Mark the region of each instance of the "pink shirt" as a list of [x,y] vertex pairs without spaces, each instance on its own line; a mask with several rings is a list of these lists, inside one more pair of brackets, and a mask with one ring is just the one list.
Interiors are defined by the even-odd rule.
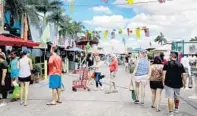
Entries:
[[48,68],[49,66],[49,75],[56,75],[54,74],[61,75],[62,73],[62,60],[60,56],[56,55],[52,55],[49,59]]

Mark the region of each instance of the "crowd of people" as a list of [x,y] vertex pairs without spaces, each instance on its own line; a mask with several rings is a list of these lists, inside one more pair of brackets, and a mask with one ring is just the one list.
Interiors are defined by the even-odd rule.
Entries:
[[[8,92],[13,90],[14,87],[17,86],[18,82],[20,82],[21,91],[20,92],[20,96],[21,104],[27,105],[28,93],[29,86],[31,79],[32,61],[29,57],[30,50],[26,49],[25,49],[18,54],[16,50],[12,50],[8,56],[6,57],[5,53],[2,52],[2,50],[0,50],[0,81],[1,79],[0,87],[0,91],[2,95],[2,101],[0,105],[0,107],[7,105],[7,104],[6,100],[8,96]],[[15,101],[18,99],[13,99],[10,101]]]
[[[161,95],[164,88],[166,96],[168,98],[168,102],[169,116],[174,116],[174,113],[178,113],[180,100],[180,91],[182,87],[186,87],[187,82],[186,73],[185,69],[183,65],[179,60],[178,62],[178,53],[176,52],[171,52],[170,57],[168,60],[164,59],[164,54],[162,53],[158,56],[155,57],[152,63],[147,59],[145,50],[141,50],[139,53],[139,57],[136,63],[135,64],[135,68],[132,74],[132,77],[130,87],[129,87],[132,92],[132,94],[135,94],[134,101],[135,104],[144,104],[145,93],[146,93],[145,89],[147,85],[148,81],[152,92],[152,102],[151,107],[156,109],[157,112],[160,112],[162,110],[160,109]],[[128,63],[127,65],[128,60],[126,58],[125,60],[126,62],[125,66],[127,69]]]
[[[182,87],[186,87],[186,72],[183,64],[178,61],[178,52],[171,52],[169,60],[164,59],[164,55],[156,56],[152,64],[147,58],[145,49],[139,52],[139,56],[137,60],[131,58],[131,54],[126,55],[125,60],[125,69],[128,73],[129,65],[131,63],[135,64],[135,67],[131,75],[132,75],[130,87],[129,87],[133,94],[135,94],[134,103],[137,104],[145,104],[145,97],[147,82],[149,82],[150,88],[152,92],[152,102],[151,107],[156,109],[157,112],[161,111],[160,107],[161,95],[164,88],[168,100],[169,116],[173,116],[174,112],[178,112],[180,100],[180,91]],[[30,58],[28,57],[30,53],[28,49],[24,49],[21,53],[21,57],[17,57],[16,51],[12,50],[8,58],[11,59],[9,66],[6,60],[6,56],[1,50],[0,55],[0,81],[1,79],[0,87],[0,91],[2,95],[2,101],[0,107],[7,105],[6,101],[10,87],[16,86],[15,84],[19,83],[21,88],[20,97],[21,105],[27,106],[28,102],[28,91],[29,85],[31,78],[32,62]],[[56,46],[52,46],[50,52],[51,54],[48,65],[49,69],[48,73],[49,75],[49,88],[52,89],[52,100],[46,105],[55,105],[58,103],[62,103],[61,99],[62,71],[62,61],[61,57],[56,54],[57,49]],[[93,69],[94,75],[89,78],[94,78],[96,84],[96,88],[100,88],[102,91],[103,87],[101,80],[103,75],[102,74],[101,67],[102,63],[99,54],[89,54],[86,59],[85,63],[89,68],[90,73]],[[118,62],[117,58],[115,54],[110,54],[106,59],[104,63],[109,66],[110,78],[109,91],[105,92],[108,94],[118,92],[116,86],[115,82],[116,78],[116,74],[118,70]],[[8,77],[8,72],[10,72],[10,77]]]

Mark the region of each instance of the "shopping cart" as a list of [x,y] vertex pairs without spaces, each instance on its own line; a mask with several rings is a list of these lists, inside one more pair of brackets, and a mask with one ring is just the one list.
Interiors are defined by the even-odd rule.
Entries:
[[73,83],[72,89],[75,93],[77,90],[78,89],[83,89],[89,91],[90,91],[90,90],[87,85],[88,85],[88,78],[89,80],[88,75],[88,68],[83,68],[77,71],[79,72],[76,72],[80,75],[79,80],[74,80]]

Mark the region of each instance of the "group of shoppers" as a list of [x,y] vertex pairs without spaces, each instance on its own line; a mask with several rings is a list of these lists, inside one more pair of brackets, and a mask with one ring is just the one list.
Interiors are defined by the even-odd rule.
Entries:
[[[141,50],[139,54],[139,58],[135,69],[133,73],[132,84],[133,85],[135,85],[134,89],[136,90],[136,97],[135,104],[140,104],[138,103],[144,104],[145,92],[145,88],[148,81],[149,79],[150,83],[150,87],[152,92],[152,102],[151,106],[152,108],[156,108],[156,111],[160,112],[160,108],[161,94],[163,89],[165,89],[165,93],[167,98],[168,98],[168,102],[169,116],[174,116],[174,113],[177,113],[179,108],[180,94],[180,90],[181,88],[186,86],[186,79],[185,70],[182,64],[177,60],[178,58],[178,53],[176,52],[171,52],[169,61],[165,60],[163,54],[160,55],[155,57],[152,66],[146,57],[146,52],[145,50]],[[139,99],[139,93],[141,93],[141,99]],[[141,91],[141,92],[138,91],[142,90]]]
[[[18,83],[19,83],[21,88],[20,95],[21,105],[27,106],[28,102],[27,100],[28,98],[28,92],[29,86],[31,79],[32,61],[28,56],[29,56],[30,50],[29,50],[25,48],[24,50],[20,52],[20,56],[18,58],[17,56],[17,52],[14,50],[11,51],[11,52],[6,59],[6,56],[1,50],[0,55],[0,82],[1,80],[0,87],[0,92],[2,95],[2,101],[0,105],[0,107],[7,105],[7,104],[6,100],[8,96],[8,92]],[[10,63],[7,62],[8,59],[10,59]],[[12,101],[16,101],[16,99],[12,99]]]

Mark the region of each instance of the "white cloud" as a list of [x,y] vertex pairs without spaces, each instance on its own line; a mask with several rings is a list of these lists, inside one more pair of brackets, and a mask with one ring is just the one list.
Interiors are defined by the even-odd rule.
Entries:
[[[197,0],[175,0],[171,1],[168,1],[167,0],[165,4],[153,3],[140,4],[128,5],[122,5],[119,7],[127,7],[127,8],[131,7],[138,11],[142,12],[136,16],[132,18],[128,26],[129,27],[133,28],[137,26],[143,26],[145,25],[150,28],[150,31],[152,36],[156,36],[159,32],[163,32],[163,33],[169,41],[183,40],[188,40],[192,37],[196,36],[197,34],[197,26],[196,28],[197,22],[195,18],[196,16],[197,18]],[[120,0],[115,0],[117,1],[113,4],[123,4],[127,2]],[[150,0],[135,0],[135,2],[145,2]],[[143,43],[146,44],[146,42]]]
[[95,12],[105,13],[108,14],[112,14],[112,12],[108,7],[102,6],[95,6],[97,7],[93,7],[92,10]]
[[[197,34],[197,23],[196,19],[197,15],[197,0],[174,0],[172,1],[166,1],[166,4],[152,3],[137,4],[131,5],[122,5],[119,7],[130,7],[134,8],[135,11],[138,11],[138,15],[130,19],[126,19],[126,18],[120,15],[102,16],[94,16],[92,20],[85,22],[90,25],[102,30],[106,29],[110,29],[129,28],[134,29],[137,27],[146,26],[151,29],[150,30],[150,34],[151,36],[148,41],[145,37],[143,32],[140,40],[136,40],[135,36],[135,32],[134,32],[132,37],[128,39],[128,46],[140,47],[141,46],[149,47],[149,44],[151,40],[153,46],[157,46],[158,45],[153,43],[154,39],[161,31],[169,41],[174,41],[184,39],[184,40],[188,40],[192,37],[196,36]],[[118,3],[122,4],[126,2],[123,0],[118,0],[114,3]],[[150,0],[133,0],[136,2],[145,2]],[[124,35],[128,32],[124,31]]]
[[103,16],[94,16],[92,20],[88,21],[83,21],[86,23],[92,26],[103,28],[107,29],[111,29],[116,28],[114,29],[121,28],[125,27],[125,26],[129,21],[129,19],[125,19],[123,16],[119,15],[113,15],[109,16],[105,15]]

